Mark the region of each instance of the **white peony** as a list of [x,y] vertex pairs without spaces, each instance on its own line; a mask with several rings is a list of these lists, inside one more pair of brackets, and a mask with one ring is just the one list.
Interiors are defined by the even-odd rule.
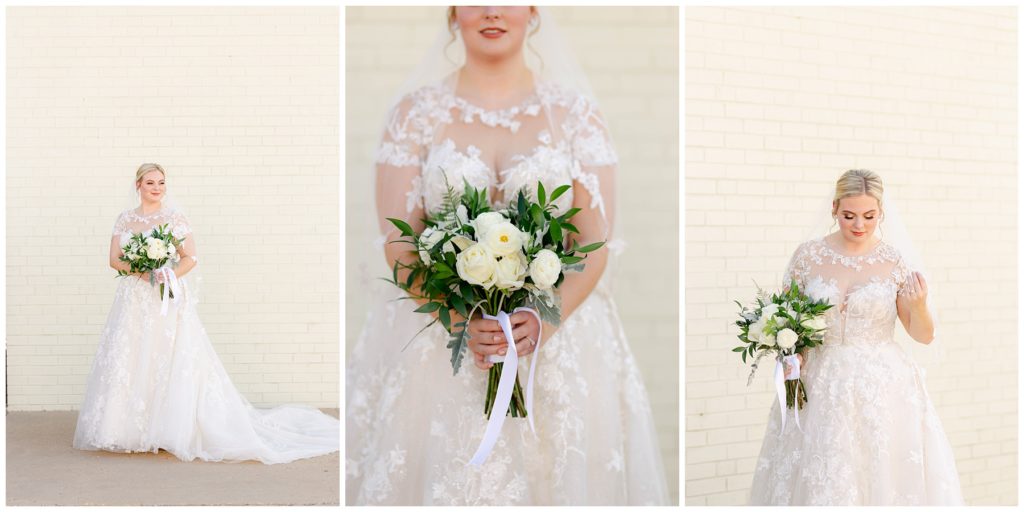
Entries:
[[492,227],[499,224],[508,222],[508,220],[505,216],[498,212],[484,212],[479,215],[470,223],[474,228],[477,240],[484,240],[487,231]]
[[441,240],[444,238],[445,234],[443,231],[435,230],[431,227],[427,227],[420,236],[419,240],[420,244],[419,253],[420,258],[426,265],[430,265],[432,261],[429,254],[429,250]]
[[548,289],[556,283],[561,273],[561,262],[557,254],[550,250],[546,249],[541,249],[535,256],[533,260],[529,265],[529,274],[535,286],[540,289],[544,290]]
[[818,316],[806,319],[801,322],[801,325],[806,328],[816,330],[821,330],[827,328],[827,322],[823,316]]
[[798,340],[798,336],[796,332],[788,328],[778,331],[776,338],[779,347],[783,349],[789,349],[794,347]]
[[762,315],[759,319],[750,325],[748,331],[748,338],[754,341],[762,342],[764,338],[764,331],[767,321],[767,316]]
[[487,229],[486,235],[482,238],[478,238],[479,242],[486,244],[488,248],[494,256],[499,257],[505,256],[521,249],[523,240],[520,230],[509,222],[504,222],[492,226]]
[[489,289],[494,285],[497,262],[485,244],[477,243],[464,250],[456,258],[456,269],[460,278],[471,284],[483,286],[485,289]]
[[[457,235],[450,240],[458,247],[461,252],[465,250],[474,244],[474,241],[467,237],[461,235]],[[447,252],[454,252],[454,248],[449,247],[446,243],[443,249]]]
[[513,290],[521,288],[524,284],[524,280],[527,274],[528,268],[526,257],[520,250],[499,259],[497,265],[495,272],[495,286],[500,289]]
[[150,259],[157,260],[162,259],[167,257],[167,249],[166,244],[163,240],[156,238],[148,238],[146,241],[146,254]]

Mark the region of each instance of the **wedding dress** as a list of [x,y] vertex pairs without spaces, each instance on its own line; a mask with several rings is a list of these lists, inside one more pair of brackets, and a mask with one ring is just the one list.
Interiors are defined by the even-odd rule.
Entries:
[[[229,461],[257,460],[267,464],[282,463],[338,451],[340,421],[309,406],[289,405],[268,409],[255,409],[234,387],[199,320],[193,272],[180,279],[179,300],[170,302],[166,315],[162,315],[159,287],[136,277],[121,277],[92,368],[77,423],[73,446],[78,449],[123,452],[156,452],[162,448],[182,460]],[[164,208],[147,216],[128,209],[118,217],[113,233],[125,242],[130,236],[167,223],[176,237],[185,237],[193,254],[190,225],[180,211]]]
[[780,405],[776,399],[755,470],[750,503],[760,505],[957,505],[963,503],[953,452],[926,391],[921,370],[893,338],[897,314],[896,301],[910,273],[898,250],[882,241],[868,254],[854,256],[843,255],[823,238],[806,242],[799,247],[787,268],[785,284],[794,281],[814,299],[826,299],[834,306],[825,313],[829,325],[822,345],[808,350],[801,372],[809,398],[799,413],[802,432],[796,426],[792,409],[788,409],[785,430],[780,433]]
[[[409,505],[667,504],[667,489],[649,402],[642,378],[626,340],[606,277],[540,349],[534,409],[535,435],[524,418],[507,418],[496,447],[481,467],[467,465],[485,432],[484,404],[488,373],[473,366],[471,352],[453,377],[446,331],[438,324],[413,337],[430,320],[428,315],[416,313],[413,301],[395,300],[403,293],[386,282],[349,357],[346,384],[346,503]],[[378,173],[404,173],[409,179],[407,196],[398,195],[411,217],[437,209],[450,183],[460,192],[464,179],[476,188],[489,188],[493,205],[504,207],[522,187],[535,199],[538,179],[548,191],[571,182],[575,188],[555,201],[560,212],[567,210],[582,187],[591,198],[587,208],[610,208],[609,175],[618,160],[594,103],[585,96],[549,83],[538,82],[530,96],[517,105],[498,110],[482,108],[455,94],[451,80],[422,87],[404,98],[392,111],[377,155]],[[380,275],[389,272],[380,253]]]

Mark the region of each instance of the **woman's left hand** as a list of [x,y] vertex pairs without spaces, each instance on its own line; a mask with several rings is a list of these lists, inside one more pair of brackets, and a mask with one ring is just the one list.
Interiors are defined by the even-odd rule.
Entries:
[[155,279],[156,283],[160,284],[164,284],[166,281],[166,274],[162,271],[158,271],[160,272],[154,272]]
[[[517,354],[520,358],[534,352],[541,341],[536,339],[540,325],[537,318],[528,312],[521,311],[511,314],[510,319],[513,339],[515,340]],[[473,350],[474,362],[477,367],[483,369],[488,369],[494,364],[486,360],[486,355]],[[494,333],[495,338],[504,338],[503,332],[497,329]],[[507,344],[499,341],[497,346],[504,346]],[[474,348],[472,342],[469,347]],[[496,321],[491,321],[496,325]]]
[[928,290],[927,284],[924,277],[920,272],[914,271],[908,277],[904,287],[904,295],[910,306],[916,309],[925,308]]

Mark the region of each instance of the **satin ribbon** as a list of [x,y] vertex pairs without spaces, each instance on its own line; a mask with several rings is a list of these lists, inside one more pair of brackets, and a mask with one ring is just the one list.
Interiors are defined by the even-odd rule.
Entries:
[[[785,430],[786,420],[786,395],[785,380],[798,380],[800,377],[800,359],[795,355],[789,355],[777,360],[774,377],[776,390],[780,405],[781,423],[781,428],[779,434],[781,436]],[[803,432],[800,422],[799,415],[799,401],[794,396],[794,410],[795,422],[799,431]],[[784,363],[790,364],[794,369],[792,377],[788,378],[784,377]]]
[[162,274],[164,278],[164,288],[161,307],[161,316],[166,316],[169,304],[171,300],[170,295],[173,291],[173,302],[177,303],[181,294],[178,280],[173,270],[167,267],[163,267],[153,270],[157,274]]
[[[509,315],[505,311],[500,311],[494,316],[483,313],[483,318],[498,321],[506,338],[508,346],[505,356],[488,355],[487,361],[494,363],[499,362],[503,363],[502,371],[495,399],[483,438],[468,465],[481,466],[489,456],[500,434],[512,396],[518,369],[518,358]],[[537,317],[539,328],[536,340],[537,346],[531,361],[526,392],[526,402],[527,418],[531,431],[535,433],[535,427],[533,419],[533,390],[535,370],[540,350],[540,342],[542,335],[542,323],[540,317],[534,310],[524,307],[517,307],[512,312],[526,311]]]

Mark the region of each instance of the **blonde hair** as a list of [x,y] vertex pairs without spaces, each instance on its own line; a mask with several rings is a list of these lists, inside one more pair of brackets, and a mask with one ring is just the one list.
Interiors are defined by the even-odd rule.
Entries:
[[869,170],[863,169],[852,169],[843,173],[837,181],[832,211],[833,216],[836,214],[840,200],[844,198],[866,195],[877,200],[881,209],[884,188],[880,177],[875,173]]
[[144,175],[152,171],[159,171],[166,179],[166,174],[163,168],[159,164],[153,163],[144,163],[137,168],[136,177],[136,183],[139,183]]

